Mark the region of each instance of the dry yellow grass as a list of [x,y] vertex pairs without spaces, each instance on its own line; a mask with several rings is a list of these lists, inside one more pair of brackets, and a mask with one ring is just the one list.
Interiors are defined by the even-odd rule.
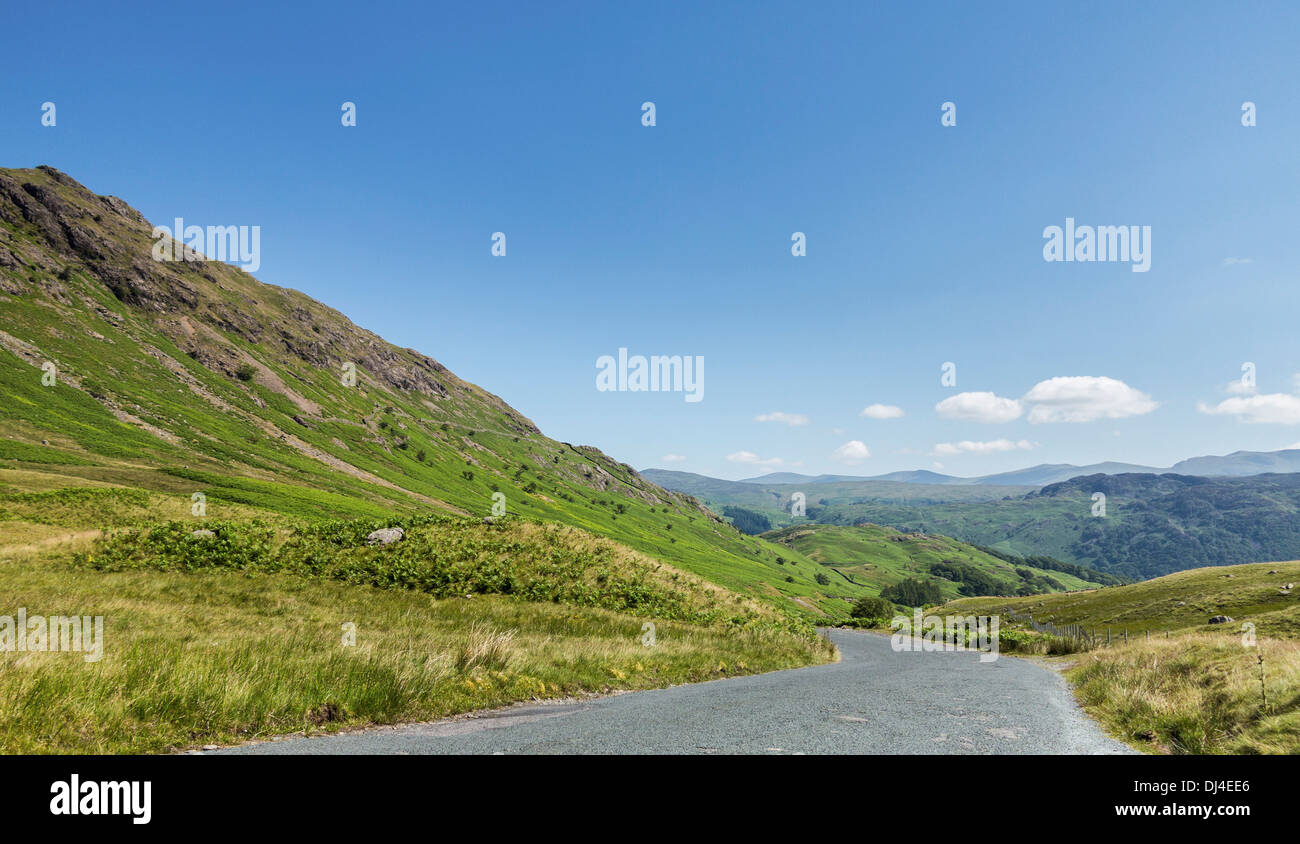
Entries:
[[1300,642],[1261,638],[1255,647],[1246,646],[1240,633],[1225,634],[1189,634],[1096,650],[1077,656],[1077,665],[1068,673],[1085,708],[1119,737],[1148,752],[1184,754],[1292,754],[1300,752]]

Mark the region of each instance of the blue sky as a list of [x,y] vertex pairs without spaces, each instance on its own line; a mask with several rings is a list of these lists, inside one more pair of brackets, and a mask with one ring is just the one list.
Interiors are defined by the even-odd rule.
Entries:
[[[0,166],[55,165],[98,192],[120,195],[155,222],[261,226],[261,281],[302,289],[397,344],[415,347],[507,400],[556,439],[599,446],[622,461],[738,479],[774,470],[871,474],[921,467],[974,476],[1039,463],[1121,460],[1162,466],[1191,455],[1280,448],[1300,441],[1300,277],[1300,55],[1293,46],[1300,18],[1295,4],[1091,3],[1086,15],[1054,4],[912,4],[814,3],[400,5],[319,3],[295,13],[235,2],[212,7],[46,3],[6,9],[6,77],[0,88]],[[1151,270],[1135,274],[1126,263],[1046,263],[1043,230],[1070,217],[1083,224],[1151,226]],[[595,360],[623,347],[631,354],[704,356],[704,400],[692,404],[675,392],[597,392]],[[1256,365],[1257,391],[1227,391],[1247,360]],[[902,409],[901,419],[860,416],[873,403]],[[342,102],[356,102],[357,126],[340,126]],[[57,104],[57,126],[40,125],[44,101]],[[942,103],[956,103],[957,126],[940,125]],[[506,233],[507,256],[491,256],[491,234]],[[790,255],[794,231],[807,234],[807,256]],[[957,386],[940,384],[942,363],[956,363]],[[1256,103],[1257,126],[1241,125],[1244,101]],[[642,126],[642,102],[656,103],[656,126]],[[755,421],[774,412],[807,422]]]

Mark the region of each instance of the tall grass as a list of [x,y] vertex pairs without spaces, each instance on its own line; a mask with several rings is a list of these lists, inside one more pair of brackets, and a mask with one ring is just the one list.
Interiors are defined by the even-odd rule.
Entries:
[[[1300,753],[1300,642],[1261,638],[1255,648],[1245,647],[1239,636],[1196,634],[1139,642],[1091,651],[1068,673],[1084,706],[1116,734],[1149,751],[1187,754]],[[1262,688],[1259,655],[1264,656]]]
[[[142,570],[105,573],[31,562],[0,564],[1,615],[25,606],[29,613],[104,615],[104,658],[88,664],[80,653],[0,652],[0,753],[149,753],[305,731],[430,719],[520,701],[618,689],[643,689],[827,661],[831,657],[815,639],[772,630],[738,630],[658,620],[655,647],[642,645],[642,619],[604,609],[522,601],[502,596],[440,599],[415,591],[375,589],[307,578],[222,571],[192,573]],[[344,645],[342,624],[355,624],[355,645]]]

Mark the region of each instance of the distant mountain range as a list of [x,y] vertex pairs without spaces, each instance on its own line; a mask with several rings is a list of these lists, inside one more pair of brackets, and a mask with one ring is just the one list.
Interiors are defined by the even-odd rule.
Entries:
[[689,473],[647,469],[642,475],[658,485],[694,496],[738,524],[769,524],[776,529],[813,523],[854,526],[869,524],[947,536],[969,543],[1024,556],[1044,555],[1123,577],[1141,579],[1199,566],[1300,559],[1300,471],[1244,474],[1269,464],[1292,468],[1300,449],[1269,453],[1240,452],[1224,457],[1195,458],[1176,465],[1221,473],[1213,476],[1153,471],[1086,474],[1043,485],[1006,483],[1007,479],[1034,477],[1033,470],[991,476],[978,483],[945,483],[933,473],[895,473],[873,479],[775,474],[776,482],[719,480]]
[[1087,465],[1059,464],[1041,464],[1023,469],[990,475],[965,478],[924,470],[900,471],[874,476],[824,475],[812,476],[786,472],[773,473],[738,481],[742,483],[769,484],[809,484],[869,481],[885,481],[939,485],[966,485],[1043,486],[1068,480],[1078,476],[1132,474],[1164,474],[1168,473],[1206,477],[1238,477],[1269,473],[1300,473],[1300,448],[1269,452],[1238,451],[1224,456],[1203,456],[1186,459],[1166,468],[1160,468],[1112,461]]

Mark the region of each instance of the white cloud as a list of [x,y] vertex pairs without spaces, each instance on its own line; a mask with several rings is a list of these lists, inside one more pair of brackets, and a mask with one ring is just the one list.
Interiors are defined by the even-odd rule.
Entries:
[[667,463],[682,462],[688,459],[684,456],[676,454],[668,454],[661,457],[661,461]]
[[800,414],[793,414],[781,412],[773,412],[771,413],[761,414],[755,417],[755,421],[762,422],[775,422],[784,423],[791,427],[804,425],[808,424],[809,419],[806,415]]
[[863,442],[856,440],[851,440],[838,447],[833,453],[833,457],[838,460],[847,463],[855,463],[870,457],[870,453],[868,448]]
[[1231,266],[1241,264],[1249,264],[1253,262],[1253,259],[1248,257],[1244,258],[1230,257],[1226,257],[1223,261],[1223,266]]
[[1000,397],[991,392],[963,392],[942,401],[935,406],[935,410],[942,416],[953,419],[989,423],[1000,423],[1009,422],[1019,417],[1023,409],[1017,400]]
[[1256,386],[1241,379],[1237,379],[1229,382],[1226,388],[1226,392],[1236,395],[1253,395],[1256,391]]
[[904,416],[904,411],[897,406],[880,404],[872,404],[863,409],[860,413],[861,417],[883,420],[898,418]]
[[1031,450],[1035,445],[1027,440],[1013,441],[1006,439],[999,439],[990,441],[973,441],[967,440],[954,443],[937,443],[931,453],[932,456],[953,456],[965,453],[974,454],[987,454],[1018,450]]
[[1032,423],[1085,422],[1103,418],[1120,418],[1149,413],[1159,405],[1149,396],[1116,379],[1102,376],[1061,376],[1039,382],[1023,397],[1023,401],[1032,406],[1027,420]]
[[1198,410],[1206,414],[1235,416],[1246,423],[1300,424],[1300,395],[1279,394],[1261,394],[1244,397],[1235,397],[1227,399],[1214,406],[1198,403]]
[[742,450],[729,455],[725,458],[729,461],[744,464],[763,466],[772,466],[783,465],[782,458],[762,458],[757,454],[746,450]]

